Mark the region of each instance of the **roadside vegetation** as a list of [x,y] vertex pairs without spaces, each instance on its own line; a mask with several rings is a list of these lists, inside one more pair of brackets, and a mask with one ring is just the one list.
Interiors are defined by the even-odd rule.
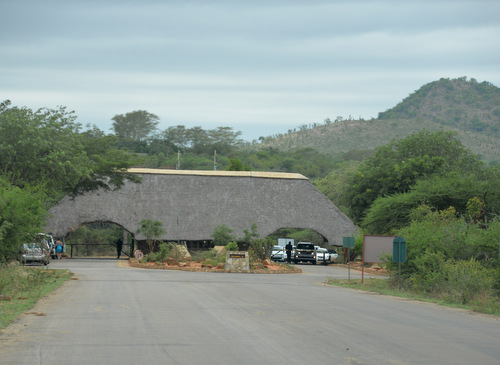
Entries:
[[[249,266],[251,272],[269,272],[273,271],[290,272],[300,272],[300,270],[295,268],[291,265],[270,262],[269,258],[272,248],[275,243],[274,239],[269,237],[264,239],[259,238],[256,232],[257,227],[254,223],[250,230],[245,230],[244,237],[236,238],[233,234],[233,230],[223,224],[216,227],[212,235],[214,239],[214,247],[209,250],[193,250],[189,252],[186,250],[184,245],[180,245],[174,242],[165,242],[159,243],[158,249],[147,253],[142,260],[132,260],[132,266],[139,266],[161,268],[181,268],[194,270],[213,271],[225,271],[226,253],[229,251],[248,251],[249,257]],[[151,241],[154,236],[150,236]]]
[[[42,268],[21,266],[13,264],[0,264],[0,329],[7,327],[10,324],[20,315],[34,306],[38,300],[63,284],[67,280],[71,279],[72,275],[68,270],[58,270]],[[44,315],[44,313],[33,313],[33,315]]]
[[361,279],[351,279],[350,281],[346,279],[327,279],[326,284],[370,292],[384,295],[388,295],[407,299],[432,303],[445,306],[464,309],[472,311],[491,315],[500,316],[500,303],[490,303],[485,304],[471,303],[464,304],[456,301],[452,301],[445,297],[441,298],[407,290],[398,290],[398,285],[388,285],[387,279],[373,278],[367,278],[362,283]]
[[[140,267],[166,269],[196,271],[217,271],[221,272],[225,271],[226,255],[227,251],[240,251],[236,242],[232,242],[225,246],[217,246],[209,250],[202,250],[192,251],[188,254],[184,247],[173,242],[161,243],[158,251],[147,254],[142,260],[132,259],[131,263],[132,266]],[[263,258],[263,254],[260,254],[261,251],[249,248],[249,268],[250,272],[269,273],[282,273],[301,272],[301,270],[285,263],[278,263],[272,262],[267,258]],[[259,245],[256,241],[253,245]]]
[[[400,278],[398,264],[392,262],[392,257],[387,257],[379,265],[387,270],[388,279],[368,279],[363,283],[359,280],[346,281],[329,279],[328,284],[346,286],[353,288],[432,302],[464,308],[487,314],[500,315],[500,274],[499,241],[500,221],[494,220],[486,227],[481,226],[463,216],[457,216],[453,209],[437,212],[432,210],[427,206],[421,206],[412,213],[411,225],[392,232],[393,235],[405,237],[407,244],[407,261],[401,264],[401,290],[398,290]],[[360,249],[362,237],[358,237],[357,248]]]
[[[403,295],[425,298],[453,305],[462,306],[486,313],[499,313],[500,303],[500,224],[499,220],[500,204],[500,171],[496,165],[487,165],[462,145],[451,132],[432,132],[423,131],[378,148],[352,171],[341,179],[336,178],[335,195],[347,214],[360,227],[362,234],[391,235],[404,237],[407,243],[407,262],[402,265],[401,279]],[[390,279],[377,284],[377,290],[392,290],[398,287],[398,265],[392,262],[392,258],[385,258],[385,267]],[[361,258],[363,238],[361,234],[356,240],[355,252]],[[327,177],[321,182],[322,186],[329,186]]]

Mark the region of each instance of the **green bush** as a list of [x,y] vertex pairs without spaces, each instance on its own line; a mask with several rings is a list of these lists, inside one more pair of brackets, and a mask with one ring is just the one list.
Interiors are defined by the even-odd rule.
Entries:
[[441,291],[446,276],[444,270],[446,261],[443,253],[437,253],[427,249],[423,254],[413,259],[410,267],[403,271],[402,276],[407,278],[408,289],[421,293],[432,293]]
[[[487,226],[474,223],[461,216],[457,217],[455,211],[452,207],[441,211],[434,211],[426,206],[421,206],[411,212],[411,222],[408,227],[397,230],[395,234],[406,238],[407,244],[407,260],[401,267],[401,272],[403,287],[411,291],[419,293],[448,302],[477,307],[488,306],[488,302],[498,303],[498,297],[500,290],[500,261],[498,257],[498,231],[500,227],[500,222],[492,221]],[[398,264],[386,259],[386,265],[394,284],[398,277]]]
[[227,251],[238,251],[239,249],[238,243],[236,242],[231,242],[225,246]]
[[462,304],[467,304],[476,303],[486,297],[491,297],[493,294],[494,276],[494,270],[485,268],[476,260],[472,259],[468,261],[448,261],[445,265],[443,270],[446,277],[446,284],[444,288],[447,299],[452,302],[458,302]]
[[219,246],[225,246],[229,243],[233,241],[234,241],[233,230],[228,227],[224,224],[220,224],[222,225],[217,226],[212,234],[213,238],[214,245]]
[[225,263],[226,257],[226,256],[225,252],[219,252],[218,250],[212,249],[208,251],[203,253],[202,255],[198,260],[198,261],[204,263],[202,264],[208,265],[214,267],[221,263]]
[[166,262],[172,260],[178,262],[184,260],[184,255],[177,247],[176,243],[170,243],[164,242],[160,244],[159,250],[155,252],[151,252],[144,257],[144,261],[149,262]]
[[271,254],[274,243],[274,240],[268,238],[263,239],[255,239],[250,242],[250,261],[261,260],[268,258]]
[[44,221],[46,214],[44,206],[45,195],[42,189],[38,187],[32,187],[25,185],[23,189],[12,185],[4,178],[0,176],[0,263],[15,260],[19,253],[19,249],[22,244],[32,239],[35,234],[43,231]]

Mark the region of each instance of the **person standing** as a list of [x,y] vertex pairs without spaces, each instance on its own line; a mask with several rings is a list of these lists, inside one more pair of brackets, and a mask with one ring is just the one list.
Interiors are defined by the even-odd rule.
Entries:
[[58,260],[60,260],[62,255],[63,249],[63,243],[59,240],[57,240],[56,243],[56,255]]
[[287,263],[291,264],[291,256],[293,247],[290,240],[287,244],[285,247],[287,259]]
[[123,244],[123,242],[121,238],[117,240],[115,244],[116,245],[117,255],[117,259],[119,259],[120,258]]

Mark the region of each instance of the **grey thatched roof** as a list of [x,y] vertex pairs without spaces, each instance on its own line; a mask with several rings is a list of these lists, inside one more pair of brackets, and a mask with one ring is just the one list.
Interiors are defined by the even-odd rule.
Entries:
[[[188,241],[211,240],[215,227],[224,224],[233,230],[237,237],[242,237],[244,229],[250,229],[253,223],[257,223],[257,229],[262,238],[281,228],[310,228],[323,235],[331,245],[342,245],[342,237],[351,235],[356,229],[355,225],[327,198],[314,187],[307,178],[299,174],[249,172],[130,169],[142,177],[142,183],[127,182],[121,189],[114,191],[100,191],[79,196],[74,199],[66,197],[57,205],[50,209],[46,229],[58,237],[63,237],[70,231],[84,224],[99,221],[113,222],[134,234],[138,229],[142,219],[160,220],[167,233],[160,239],[176,241]],[[140,235],[136,235],[136,239],[145,239]]]

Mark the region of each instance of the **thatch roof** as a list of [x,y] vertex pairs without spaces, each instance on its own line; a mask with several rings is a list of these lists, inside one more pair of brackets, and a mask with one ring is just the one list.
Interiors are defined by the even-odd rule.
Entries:
[[[130,169],[142,177],[142,183],[127,182],[121,189],[114,191],[102,191],[87,194],[74,198],[66,197],[57,205],[50,209],[46,230],[58,237],[63,237],[71,230],[77,228],[83,224],[99,221],[116,223],[134,234],[139,228],[142,219],[160,220],[167,234],[160,238],[164,240],[199,241],[213,239],[212,234],[217,226],[224,224],[233,230],[236,237],[242,237],[244,229],[250,229],[255,222],[260,236],[264,237],[281,228],[310,228],[322,235],[331,245],[342,245],[342,237],[351,235],[356,229],[353,223],[327,198],[314,187],[307,178],[299,174],[255,172]],[[140,235],[136,235],[136,239],[145,239]]]

